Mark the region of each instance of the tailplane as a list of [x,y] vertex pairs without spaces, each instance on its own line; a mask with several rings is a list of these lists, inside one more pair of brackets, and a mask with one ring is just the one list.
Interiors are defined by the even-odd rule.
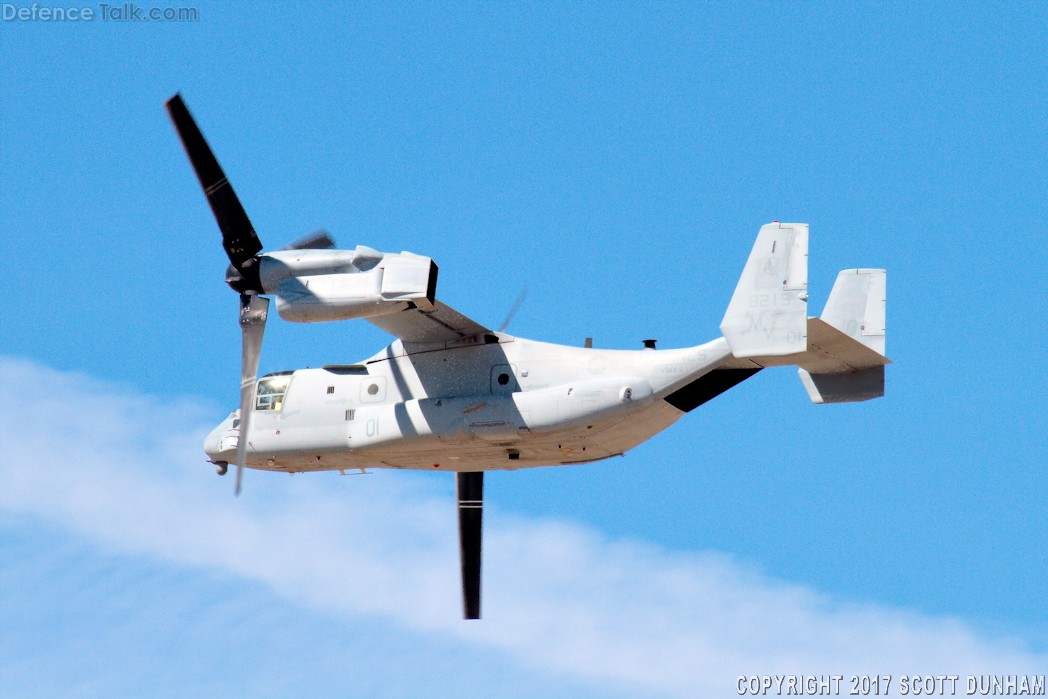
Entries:
[[820,319],[807,317],[808,225],[773,222],[761,228],[720,327],[733,355],[721,368],[754,368],[789,365],[798,366],[801,380],[813,403],[857,402],[884,395],[884,365],[891,363],[885,356],[886,271],[879,269],[853,269],[840,271]]

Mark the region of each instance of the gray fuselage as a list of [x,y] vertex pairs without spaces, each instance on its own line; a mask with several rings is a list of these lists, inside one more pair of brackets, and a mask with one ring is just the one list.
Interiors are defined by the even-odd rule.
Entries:
[[[380,467],[458,471],[473,471],[581,463],[621,454],[673,424],[685,412],[663,399],[717,367],[732,354],[723,338],[697,347],[673,350],[604,350],[542,343],[496,333],[438,345],[416,345],[397,341],[361,364],[297,370],[260,379],[248,437],[246,467],[289,472]],[[238,413],[234,412],[208,436],[204,448],[213,462],[236,462]]]

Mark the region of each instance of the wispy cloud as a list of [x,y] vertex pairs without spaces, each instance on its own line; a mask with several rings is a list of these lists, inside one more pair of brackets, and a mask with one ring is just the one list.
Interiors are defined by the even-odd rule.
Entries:
[[747,674],[952,673],[959,674],[1044,672],[1048,658],[1031,652],[1017,639],[984,638],[960,620],[933,618],[886,607],[842,603],[805,587],[776,582],[719,552],[673,552],[641,542],[612,539],[581,524],[489,511],[485,531],[484,621],[475,624],[460,621],[454,513],[445,488],[435,478],[394,473],[365,478],[247,474],[247,495],[233,500],[230,481],[208,476],[200,445],[207,426],[203,408],[178,396],[148,396],[82,375],[63,373],[14,358],[0,361],[0,377],[7,397],[0,413],[4,457],[0,480],[0,508],[62,527],[113,552],[141,556],[193,570],[205,569],[259,583],[311,611],[345,620],[379,617],[402,628],[460,645],[463,653],[497,651],[520,663],[604,685],[611,683],[645,693],[694,696],[734,696],[736,677]]

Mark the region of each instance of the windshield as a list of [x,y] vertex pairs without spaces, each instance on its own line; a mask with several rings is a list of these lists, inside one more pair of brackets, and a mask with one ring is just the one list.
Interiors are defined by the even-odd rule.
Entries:
[[282,407],[289,383],[291,379],[290,375],[265,377],[259,381],[256,394],[255,411],[279,411]]

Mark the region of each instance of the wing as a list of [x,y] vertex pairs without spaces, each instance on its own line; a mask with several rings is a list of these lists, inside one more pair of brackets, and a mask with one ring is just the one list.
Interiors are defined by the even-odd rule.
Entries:
[[414,307],[398,312],[367,318],[368,321],[405,342],[423,344],[443,343],[463,338],[493,332],[489,329],[439,301],[435,301],[431,310]]

